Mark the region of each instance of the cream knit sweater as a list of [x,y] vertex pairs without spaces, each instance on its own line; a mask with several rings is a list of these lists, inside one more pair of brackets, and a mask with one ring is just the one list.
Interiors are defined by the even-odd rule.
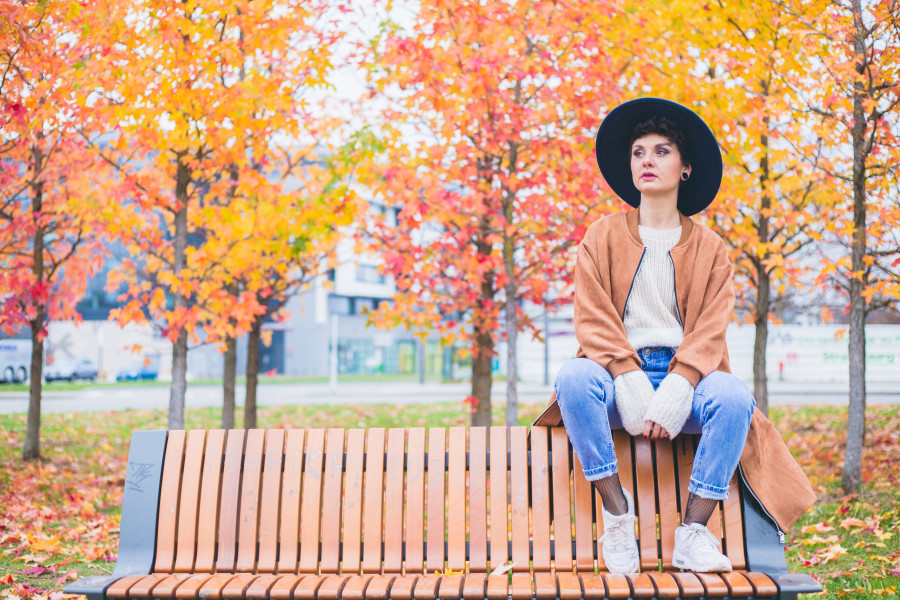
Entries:
[[[639,225],[639,233],[646,250],[637,273],[625,311],[624,322],[629,341],[635,350],[650,346],[678,347],[683,339],[683,329],[679,319],[675,297],[674,270],[668,251],[676,244],[681,234],[681,227],[662,231]],[[615,379],[616,403],[625,428],[632,435],[642,435],[646,419],[659,423],[674,439],[690,414],[694,388],[683,376],[673,373],[666,376],[655,392],[645,373],[639,370],[624,373]]]

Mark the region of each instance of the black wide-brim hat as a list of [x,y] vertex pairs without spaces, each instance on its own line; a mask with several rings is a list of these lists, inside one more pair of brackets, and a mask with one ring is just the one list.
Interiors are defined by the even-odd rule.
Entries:
[[683,215],[690,216],[703,210],[712,203],[720,187],[723,171],[722,155],[718,144],[712,132],[703,120],[693,110],[674,102],[660,98],[644,97],[625,102],[616,107],[605,117],[598,131],[595,146],[597,161],[602,175],[612,190],[624,201],[635,208],[639,206],[641,197],[640,191],[634,186],[630,163],[630,142],[635,126],[655,115],[665,116],[675,121],[682,129],[687,140],[689,159],[692,169],[688,181],[680,183],[677,208]]

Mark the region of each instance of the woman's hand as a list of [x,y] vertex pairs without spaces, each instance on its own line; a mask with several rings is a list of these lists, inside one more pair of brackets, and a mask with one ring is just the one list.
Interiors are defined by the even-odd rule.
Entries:
[[645,423],[644,432],[643,434],[645,438],[649,437],[651,440],[655,440],[659,438],[668,438],[669,435],[665,428],[651,420],[647,420]]

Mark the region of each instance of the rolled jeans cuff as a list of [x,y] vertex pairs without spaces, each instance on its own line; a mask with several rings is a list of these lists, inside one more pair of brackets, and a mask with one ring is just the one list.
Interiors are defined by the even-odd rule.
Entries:
[[613,462],[602,467],[599,467],[583,470],[586,481],[593,481],[618,473],[617,462]]
[[692,477],[689,481],[688,491],[702,498],[717,500],[724,500],[728,498],[728,487],[722,488],[697,481]]

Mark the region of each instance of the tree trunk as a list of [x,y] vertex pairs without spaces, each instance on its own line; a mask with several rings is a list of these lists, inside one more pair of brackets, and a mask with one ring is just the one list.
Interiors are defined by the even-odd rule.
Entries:
[[492,376],[491,366],[494,348],[490,332],[475,332],[475,346],[473,350],[471,392],[471,396],[477,399],[477,405],[471,416],[471,425],[489,427],[492,423],[491,398]]
[[[866,208],[865,204],[866,180],[864,141],[866,118],[863,102],[865,93],[857,82],[854,90],[853,107],[854,123],[852,131],[853,163],[853,201],[854,229],[851,250],[852,273],[863,273],[861,278],[850,275],[849,353],[849,408],[844,469],[842,479],[843,490],[847,494],[856,492],[861,482],[861,470],[866,398],[865,381],[865,300],[862,294],[865,284],[866,267],[863,260],[866,253]],[[852,7],[856,34],[854,45],[858,61],[856,67],[858,73],[864,73],[865,48],[860,33],[863,24],[860,0],[853,0]]]
[[[31,374],[29,393],[29,404],[25,439],[23,446],[23,461],[38,460],[40,456],[40,434],[43,356],[43,330],[45,323],[45,306],[37,302],[35,319],[30,322],[32,346],[32,350],[30,370]],[[36,144],[33,148],[33,155],[32,214],[36,221],[42,210],[43,184],[39,176],[42,172],[44,159],[41,147]],[[44,228],[38,221],[33,240],[33,260],[32,273],[35,283],[44,283]]]
[[[180,326],[179,335],[173,347],[172,376],[168,422],[169,429],[185,429],[184,410],[186,388],[187,350],[188,339],[185,327]],[[174,274],[177,279],[186,266],[185,252],[187,245],[187,235],[188,185],[192,174],[183,155],[179,155],[176,176],[176,195],[175,230]],[[187,299],[179,292],[175,292],[173,296],[175,312],[187,307]]]
[[235,404],[236,357],[236,338],[230,336],[226,341],[226,351],[224,357],[224,362],[223,377],[224,397],[222,417],[222,428],[227,430],[234,428]]
[[[755,312],[755,334],[753,364],[754,388],[755,407],[768,417],[767,366],[766,357],[771,288],[770,277],[762,260],[769,258],[769,254],[766,250],[763,259],[755,258],[755,263],[757,270],[757,292]],[[760,185],[761,191],[759,221],[757,230],[761,243],[769,243],[769,218],[766,213],[771,207],[771,199],[767,191],[769,180],[768,149],[768,135],[762,134],[760,144],[764,151],[760,161]],[[769,119],[766,115],[763,120],[767,131]],[[766,86],[764,93],[768,91]]]
[[517,343],[518,331],[517,308],[515,294],[515,287],[511,282],[504,286],[506,291],[505,320],[507,335],[507,394],[505,414],[505,423],[507,427],[515,426],[518,422],[517,365]]
[[262,318],[258,317],[254,322],[249,332],[248,339],[246,376],[246,389],[244,411],[244,420],[243,427],[246,429],[252,429],[257,427],[257,390],[259,367],[259,349],[261,333]]

